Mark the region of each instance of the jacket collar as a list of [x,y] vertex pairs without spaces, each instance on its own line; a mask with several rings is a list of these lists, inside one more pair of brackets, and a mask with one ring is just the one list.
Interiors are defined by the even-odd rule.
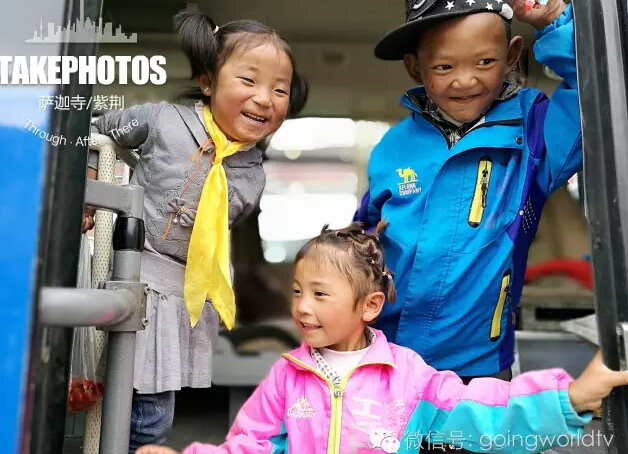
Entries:
[[176,104],[174,106],[197,143],[199,147],[204,144],[208,138],[208,134],[205,129],[204,125],[195,110],[195,106]]
[[502,102],[510,99],[516,96],[523,87],[504,80],[503,89],[498,96],[488,108],[485,113],[475,120],[460,126],[452,123],[448,121],[443,117],[435,103],[429,98],[424,87],[420,85],[409,90],[401,97],[400,102],[401,105],[415,112],[429,117],[436,122],[451,128],[470,128],[481,119],[484,115],[488,115],[489,112],[499,107]]
[[521,119],[521,112],[518,103],[513,103],[505,102],[516,96],[523,87],[504,80],[503,88],[499,95],[488,108],[485,113],[475,120],[464,124],[456,124],[447,119],[436,105],[428,96],[423,86],[414,87],[404,94],[400,100],[401,105],[409,109],[415,114],[419,114],[435,126],[446,137],[450,147],[455,144],[472,129],[482,123],[495,121]]
[[[373,328],[367,327],[374,335],[374,340],[368,351],[362,359],[359,364],[371,363],[380,364],[389,364],[396,369],[396,363],[389,344],[384,334],[379,330]],[[285,355],[289,358],[293,358],[312,369],[317,369],[317,365],[311,354],[311,349],[304,341],[301,346]],[[303,367],[293,361],[290,361],[293,366],[304,369]]]
[[[200,100],[193,105],[184,105],[174,104],[174,106],[178,112],[199,146],[203,145],[209,137],[209,134],[204,123],[204,112],[203,114],[204,105]],[[241,151],[245,151],[252,148],[257,144],[252,143],[239,150]]]

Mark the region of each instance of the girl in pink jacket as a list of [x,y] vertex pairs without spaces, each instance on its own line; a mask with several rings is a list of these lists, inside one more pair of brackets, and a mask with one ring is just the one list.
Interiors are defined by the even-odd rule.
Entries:
[[[360,223],[336,231],[324,229],[322,234],[308,242],[297,255],[293,289],[292,315],[304,338],[303,345],[279,360],[240,411],[224,443],[220,447],[193,442],[182,454],[385,454],[417,453],[423,439],[434,445],[464,448],[476,452],[510,453],[537,452],[558,445],[564,445],[583,434],[584,427],[613,387],[628,384],[628,372],[614,372],[605,367],[599,352],[580,378],[574,381],[564,370],[556,369],[523,373],[508,383],[495,378],[476,378],[466,385],[452,372],[439,372],[429,366],[412,350],[389,343],[381,332],[368,327],[378,316],[386,299],[394,301],[395,291],[377,235],[364,232]],[[144,446],[137,454],[174,454],[172,449],[159,446]]]

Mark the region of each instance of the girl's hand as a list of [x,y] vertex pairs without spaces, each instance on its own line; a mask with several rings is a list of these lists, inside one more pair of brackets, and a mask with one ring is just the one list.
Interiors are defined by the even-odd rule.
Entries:
[[84,210],[82,222],[82,233],[85,233],[93,228],[94,228],[95,224],[94,218],[95,212],[96,210],[92,208],[85,208]]
[[613,371],[604,365],[601,352],[599,350],[587,367],[578,379],[572,382],[569,388],[569,395],[571,403],[576,412],[581,413],[588,411],[595,411],[601,408],[603,399],[609,395],[613,388],[628,385],[628,371]]
[[162,446],[156,445],[145,445],[136,450],[136,454],[179,454],[178,452],[170,448]]
[[[515,18],[520,22],[529,24],[538,30],[541,30],[555,21],[563,12],[567,6],[563,0],[548,0],[547,5],[539,5],[530,7],[530,3],[534,3],[534,0],[508,0],[514,12]],[[529,5],[526,7],[526,2]]]

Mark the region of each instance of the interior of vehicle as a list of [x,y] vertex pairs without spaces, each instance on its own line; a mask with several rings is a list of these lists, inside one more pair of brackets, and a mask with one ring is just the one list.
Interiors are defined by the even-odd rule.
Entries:
[[[299,69],[307,78],[310,88],[309,102],[298,119],[288,120],[273,137],[265,142],[267,185],[257,214],[233,230],[232,239],[240,330],[223,333],[221,352],[229,351],[224,363],[218,358],[215,366],[216,384],[227,386],[235,381],[257,383],[265,372],[264,366],[254,367],[253,353],[262,364],[299,342],[290,317],[292,259],[302,244],[317,233],[325,223],[338,228],[348,224],[367,185],[366,166],[371,149],[391,125],[408,115],[398,99],[413,84],[401,62],[382,62],[373,56],[374,44],[388,31],[404,20],[403,2],[389,0],[293,1],[287,2],[235,0],[230,2],[158,2],[107,0],[103,6],[103,17],[126,30],[137,32],[137,44],[101,44],[99,53],[105,55],[164,55],[167,61],[167,83],[160,86],[98,86],[94,94],[124,96],[124,105],[177,98],[184,88],[191,86],[189,66],[172,31],[172,16],[181,8],[197,8],[206,13],[219,25],[235,19],[251,18],[265,22],[278,30],[291,43]],[[561,273],[540,273],[525,289],[519,311],[518,328],[523,331],[519,340],[520,359],[523,370],[545,366],[558,360],[574,374],[579,374],[593,351],[589,345],[576,339],[559,328],[562,321],[594,313],[593,292],[580,282]],[[570,185],[557,191],[547,204],[529,258],[530,266],[565,259],[584,260],[590,253],[590,244],[577,181],[575,176]],[[525,49],[515,75],[518,83],[539,88],[550,95],[560,81],[559,77],[536,61],[533,54],[534,30],[515,21],[512,32],[524,36]],[[231,386],[230,421],[247,394],[241,387]],[[243,359],[244,378],[239,375],[232,354]],[[549,353],[549,357],[538,354],[540,345]],[[572,355],[564,355],[567,344],[573,347]]]
[[[264,0],[198,1],[103,0],[101,19],[124,33],[136,33],[137,42],[100,43],[97,55],[164,55],[168,81],[162,85],[104,85],[62,88],[67,93],[92,95],[102,100],[78,120],[67,113],[55,113],[52,124],[58,133],[75,128],[88,135],[89,119],[110,109],[163,100],[176,100],[184,88],[191,86],[189,66],[173,32],[172,15],[184,8],[197,8],[210,15],[219,25],[234,19],[251,18],[265,22],[280,31],[291,44],[298,66],[310,84],[309,102],[299,118],[287,121],[275,135],[264,143],[267,184],[258,212],[232,230],[232,258],[238,307],[238,329],[221,333],[215,361],[215,387],[209,390],[184,390],[178,396],[174,430],[168,445],[181,449],[192,439],[220,443],[236,410],[279,354],[300,342],[289,317],[292,262],[296,251],[325,224],[335,227],[348,224],[367,185],[366,166],[371,150],[387,129],[408,114],[397,101],[412,84],[401,62],[382,62],[373,57],[374,44],[389,30],[405,20],[402,0]],[[599,4],[580,3],[578,45],[582,86],[581,93],[587,174],[576,177],[555,193],[547,203],[529,257],[530,281],[524,288],[517,319],[519,356],[514,372],[558,366],[577,376],[595,351],[592,343],[567,331],[563,322],[597,313],[602,347],[612,364],[626,366],[619,321],[626,319],[625,234],[626,205],[621,189],[627,167],[617,150],[625,143],[625,123],[626,9],[621,2],[601,0]],[[69,417],[65,422],[57,416],[65,411],[65,384],[61,378],[66,370],[72,330],[57,327],[42,331],[36,317],[18,333],[30,354],[31,369],[26,372],[23,359],[6,356],[17,365],[13,383],[37,392],[15,404],[16,409],[29,408],[23,421],[13,422],[20,443],[32,443],[32,453],[61,452],[48,441],[65,435],[65,454],[82,451],[84,438],[96,439],[100,434],[86,433],[83,415]],[[83,202],[84,160],[61,153],[47,155],[43,152],[34,158],[49,175],[42,192],[50,199],[36,200],[27,207],[12,206],[13,210],[29,208],[31,217],[45,216],[37,241],[59,247],[45,257],[33,247],[33,262],[44,263],[36,285],[60,287],[75,279],[73,266],[61,267],[76,248],[70,238]],[[523,35],[526,46],[516,76],[521,83],[551,94],[561,79],[533,59],[534,31],[515,22],[512,33]],[[617,436],[612,449],[628,446],[625,394],[619,391],[612,395],[603,420],[594,419],[592,429],[601,427]],[[52,16],[83,16],[83,10],[100,10],[100,2],[48,2],[41,20],[33,19],[33,13],[23,14],[38,32]],[[560,261],[590,262],[596,262],[595,276],[569,275],[548,265]],[[131,170],[120,161],[116,162],[113,184],[126,184]],[[81,47],[60,46],[60,52],[79,55],[96,53],[94,42]],[[24,321],[34,305],[32,295],[24,293]],[[6,105],[4,123],[15,103],[12,99]],[[6,54],[28,54],[17,46]],[[37,401],[38,413],[32,413],[32,401]],[[24,288],[33,283],[27,275]],[[9,48],[12,40],[0,45]],[[11,142],[16,149],[24,144]]]
[[[350,221],[356,205],[367,186],[365,166],[371,149],[388,127],[406,116],[408,112],[398,104],[399,98],[413,84],[401,62],[383,62],[373,56],[374,45],[386,32],[404,21],[403,2],[387,0],[353,0],[308,2],[303,0],[251,2],[247,0],[190,3],[107,0],[103,5],[103,17],[124,31],[137,33],[137,43],[99,45],[101,55],[162,55],[166,58],[167,82],[160,86],[109,85],[95,87],[95,95],[124,95],[124,105],[176,98],[184,88],[191,86],[189,65],[172,31],[172,15],[184,7],[197,8],[206,13],[219,24],[241,18],[254,18],[273,26],[290,42],[300,71],[307,77],[310,87],[309,100],[299,119],[286,122],[267,145],[265,167],[268,177],[268,184],[261,203],[261,213],[256,222],[249,221],[234,233],[234,261],[239,268],[254,267],[289,297],[290,259],[305,240],[316,234],[324,224],[343,225]],[[590,253],[584,214],[575,191],[565,188],[558,191],[546,206],[537,237],[531,251],[529,263],[544,262],[558,257],[579,259]],[[561,79],[535,61],[533,54],[534,34],[532,28],[514,21],[512,33],[524,36],[525,48],[516,74],[520,82],[540,89],[550,95]],[[563,319],[585,314],[592,308],[591,293],[570,280],[559,278],[558,284],[581,311],[565,314]],[[550,278],[536,283],[555,290],[557,281]],[[539,314],[549,320],[561,314]],[[556,294],[556,309],[561,309],[560,295]],[[541,322],[530,315],[529,321]],[[538,296],[532,288],[532,300]],[[304,206],[317,207],[303,211]]]

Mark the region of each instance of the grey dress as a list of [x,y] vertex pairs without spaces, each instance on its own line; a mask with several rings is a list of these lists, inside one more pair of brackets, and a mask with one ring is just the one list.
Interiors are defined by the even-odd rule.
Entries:
[[[142,253],[141,278],[152,290],[148,297],[147,314],[149,326],[137,334],[134,387],[139,393],[149,394],[180,389],[184,387],[211,387],[212,351],[219,328],[219,319],[210,302],[206,303],[202,316],[197,325],[191,329],[187,310],[183,298],[183,281],[188,247],[195,215],[204,182],[211,166],[209,153],[205,152],[199,157],[199,148],[209,137],[202,120],[202,104],[182,105],[164,102],[136,105],[124,110],[111,112],[95,120],[91,131],[110,136],[122,147],[137,148],[140,158],[129,184],[144,186],[145,192],[144,215],[146,234],[145,249]],[[252,146],[226,158],[223,162],[228,183],[229,219],[230,227],[251,213],[258,203],[265,185],[265,174],[262,167],[262,153],[257,147]],[[90,167],[97,168],[97,160],[92,152],[89,162]]]

